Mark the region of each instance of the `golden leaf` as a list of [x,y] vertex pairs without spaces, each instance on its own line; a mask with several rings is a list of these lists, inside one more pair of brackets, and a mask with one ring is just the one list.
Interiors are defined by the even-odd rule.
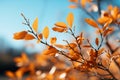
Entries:
[[57,32],[65,32],[66,30],[67,29],[57,27],[53,27],[52,29]]
[[95,28],[99,28],[97,23],[93,20],[88,18],[86,18],[85,21],[90,25]]
[[52,37],[50,40],[51,45],[52,44],[55,44],[57,39],[56,37]]
[[78,46],[74,43],[70,43],[70,45],[69,43],[70,47],[74,48]]
[[63,22],[58,22],[54,24],[56,25],[54,26],[65,28],[68,26]]
[[29,60],[26,54],[24,53],[21,54],[21,55],[23,62],[27,62],[25,63],[29,62]]
[[5,75],[6,73],[6,77],[7,76],[11,78],[15,78],[15,77],[14,73],[10,71],[6,71]]
[[97,20],[100,24],[104,24],[108,21],[110,20],[111,22],[112,19],[108,17],[104,16],[97,19],[99,20]]
[[99,44],[99,40],[100,39],[96,38],[95,42],[98,47]]
[[22,70],[18,69],[15,73],[16,77],[19,79],[21,79],[23,75],[23,74]]
[[44,38],[47,39],[49,35],[49,28],[46,26],[43,30],[43,32],[42,33]]
[[67,22],[70,28],[72,28],[74,19],[74,17],[73,13],[69,13],[66,19]]
[[36,32],[38,32],[38,16],[34,21],[32,25],[33,30]]
[[48,55],[52,55],[53,56],[59,51],[57,49],[51,46],[49,46],[47,50],[43,51],[43,54]]
[[117,16],[119,12],[119,8],[118,7],[114,7],[112,11],[111,10],[111,14],[114,20],[116,20]]
[[81,0],[80,3],[83,8],[84,8],[87,2],[87,0]]
[[67,47],[65,45],[59,44],[54,44],[55,46],[59,48],[66,49]]
[[25,35],[26,37],[27,31],[22,31],[20,32],[14,33],[14,34],[13,38],[17,40],[24,39]]
[[78,0],[70,0],[68,1],[78,3]]
[[28,40],[32,40],[36,38],[34,36],[30,34],[26,34],[25,38],[23,39]]
[[73,9],[78,7],[75,5],[71,5],[68,7]]

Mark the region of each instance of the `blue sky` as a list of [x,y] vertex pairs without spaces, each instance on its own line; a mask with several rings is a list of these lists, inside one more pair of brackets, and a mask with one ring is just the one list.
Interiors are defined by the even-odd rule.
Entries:
[[[60,21],[66,22],[66,17],[69,12],[72,12],[74,14],[75,18],[74,25],[77,26],[77,31],[82,31],[86,30],[91,31],[94,29],[88,27],[88,29],[86,26],[84,22],[84,18],[89,17],[84,12],[79,9],[71,9],[67,7],[71,4],[68,0],[0,0],[0,39],[4,39],[2,40],[0,40],[2,42],[3,40],[6,44],[6,45],[14,47],[21,47],[26,46],[24,45],[30,42],[28,41],[19,41],[13,40],[13,33],[24,30],[28,30],[27,29],[22,23],[24,21],[20,14],[23,13],[24,13],[25,16],[30,19],[31,24],[35,18],[38,17],[39,19],[39,32],[41,32],[45,26],[50,26],[48,27],[51,28],[53,27],[55,22]],[[62,39],[67,39],[71,36],[66,35],[66,36],[63,34],[59,34],[54,32],[50,29],[51,34],[50,36],[55,36],[59,37],[58,43],[62,43]],[[114,1],[115,0],[111,0],[113,4]],[[117,2],[120,1],[120,0],[115,1]],[[34,40],[33,42],[36,44],[36,43]],[[118,3],[115,4],[119,5]],[[38,48],[39,44],[37,47]],[[104,5],[106,5],[105,3]],[[110,2],[109,3],[110,5]]]
[[[13,40],[13,33],[24,30],[28,30],[27,29],[22,23],[24,21],[20,14],[23,13],[24,13],[25,16],[30,19],[31,23],[32,23],[35,18],[38,17],[39,19],[39,31],[41,32],[45,26],[49,26],[50,28],[53,27],[54,23],[58,21],[62,21],[66,22],[66,17],[69,12],[73,12],[76,18],[77,18],[78,15],[79,17],[79,10],[77,9],[69,9],[68,7],[70,4],[71,3],[67,0],[0,0],[0,11],[1,9],[0,14],[0,38],[4,39],[6,44],[7,44],[13,47],[17,47],[24,46],[25,41],[19,41]],[[51,32],[51,36],[58,36],[58,34],[59,33],[55,33]],[[60,35],[59,35],[61,38],[64,36]],[[66,37],[68,37],[67,35]]]

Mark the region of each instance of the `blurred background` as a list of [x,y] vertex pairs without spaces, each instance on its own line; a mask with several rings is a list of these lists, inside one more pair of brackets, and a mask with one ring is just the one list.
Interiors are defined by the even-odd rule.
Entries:
[[[27,30],[27,27],[21,23],[25,21],[24,20],[20,14],[22,13],[30,20],[31,24],[37,16],[39,19],[39,32],[41,32],[45,26],[49,26],[49,28],[51,28],[53,27],[55,22],[60,21],[66,22],[66,17],[69,12],[71,12],[74,14],[75,18],[74,24],[76,27],[76,34],[79,34],[81,31],[90,33],[93,32],[93,28],[89,27],[86,26],[89,26],[85,23],[84,22],[84,18],[89,17],[91,17],[88,15],[81,9],[80,8],[72,9],[69,8],[69,5],[72,4],[69,0],[0,0],[0,39],[0,79],[4,76],[4,72],[7,70],[11,70],[13,71],[17,69],[14,64],[13,59],[15,56],[19,56],[22,52],[25,52],[30,56],[34,55],[34,53],[38,53],[42,51],[44,48],[42,44],[37,44],[36,41],[18,41],[13,39],[13,34],[16,32],[18,32],[23,30]],[[103,8],[101,9],[106,9],[106,6],[110,4],[118,6],[120,6],[120,0],[101,0],[101,4],[105,6],[100,6]],[[50,29],[51,31],[50,36],[59,36],[57,43],[65,43],[61,40],[66,39],[67,39],[71,36],[67,35],[59,34],[54,32]],[[93,12],[90,14],[94,15],[97,15],[97,12]]]

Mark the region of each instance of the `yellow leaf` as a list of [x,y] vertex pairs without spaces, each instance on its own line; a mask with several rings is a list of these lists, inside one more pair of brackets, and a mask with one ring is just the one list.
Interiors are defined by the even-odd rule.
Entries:
[[13,38],[17,40],[24,39],[25,35],[26,37],[27,32],[26,31],[23,31],[15,33],[14,34]]
[[51,45],[52,44],[56,43],[57,38],[56,37],[52,37],[50,40]]
[[67,22],[70,28],[72,28],[74,19],[74,17],[73,13],[69,13],[66,19]]
[[38,32],[38,16],[34,21],[32,25],[33,30],[36,32]]
[[36,38],[34,36],[30,34],[26,34],[25,38],[23,39],[28,40],[32,40]]
[[93,20],[88,18],[85,19],[85,20],[87,23],[95,28],[99,28],[97,23]]
[[87,2],[87,0],[81,0],[80,3],[83,8],[84,8]]
[[54,24],[56,25],[54,26],[65,28],[68,26],[63,22],[58,22]]
[[46,26],[43,30],[43,32],[42,33],[44,38],[47,39],[49,35],[49,28]]

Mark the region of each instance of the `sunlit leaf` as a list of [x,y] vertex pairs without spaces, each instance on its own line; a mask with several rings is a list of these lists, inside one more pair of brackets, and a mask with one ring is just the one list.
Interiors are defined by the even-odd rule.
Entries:
[[119,12],[119,8],[118,7],[114,7],[112,11],[111,10],[111,14],[114,20],[116,20],[117,16]]
[[25,38],[23,39],[28,40],[32,40],[36,38],[31,34],[26,34]]
[[67,47],[65,45],[59,44],[54,44],[54,46],[55,46],[62,49],[66,49]]
[[52,44],[56,43],[57,38],[56,37],[52,37],[50,40],[51,45]]
[[48,49],[43,52],[43,54],[48,55],[52,55],[53,56],[59,51],[57,49],[51,46],[49,46]]
[[95,28],[99,28],[97,23],[93,20],[88,18],[86,18],[85,21],[90,25]]
[[58,22],[54,24],[56,25],[54,26],[65,28],[68,26],[63,22]]
[[73,13],[69,13],[66,19],[67,22],[70,28],[72,28],[74,19],[74,17]]
[[32,25],[33,30],[36,32],[38,32],[38,16],[34,21]]
[[14,33],[14,34],[13,38],[17,40],[19,40],[24,39],[25,35],[26,37],[27,31],[22,31],[20,32]]
[[112,19],[108,17],[104,17],[106,16],[98,18],[98,20],[97,20],[100,24],[104,24],[109,21],[112,22]]
[[65,32],[66,30],[67,29],[57,27],[53,27],[52,29],[57,32]]
[[49,28],[46,26],[43,30],[43,32],[42,33],[44,38],[47,39],[49,35]]

